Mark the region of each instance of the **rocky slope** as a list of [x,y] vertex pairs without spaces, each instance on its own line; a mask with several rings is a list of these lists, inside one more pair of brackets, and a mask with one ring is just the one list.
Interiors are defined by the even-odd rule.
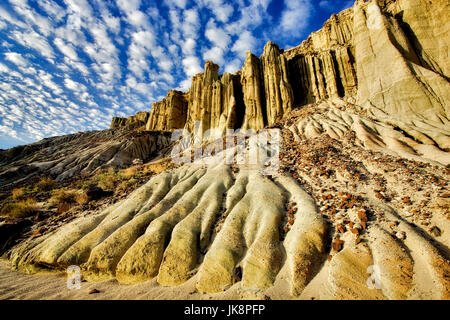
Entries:
[[[282,126],[283,145],[281,169],[274,175],[263,175],[254,166],[218,164],[211,166],[199,163],[181,166],[156,176],[126,199],[97,213],[80,218],[48,234],[28,240],[11,250],[8,255],[13,267],[23,272],[64,271],[68,265],[82,265],[83,277],[89,281],[103,281],[115,279],[122,284],[135,284],[155,279],[160,286],[177,286],[193,280],[196,292],[212,294],[238,288],[241,298],[272,298],[371,299],[449,299],[449,240],[446,234],[449,229],[448,193],[449,170],[366,149],[358,143],[355,133],[347,132],[338,140],[325,134],[310,138],[295,128],[305,112],[324,116],[329,112],[340,112],[333,104],[307,106],[276,126]],[[379,288],[368,288],[369,268],[379,267]],[[238,151],[230,152],[237,158]]]
[[9,190],[18,184],[28,184],[33,177],[49,176],[58,181],[78,178],[83,175],[88,175],[100,168],[109,166],[117,168],[129,167],[136,160],[147,161],[155,157],[172,143],[170,135],[157,132],[150,132],[135,130],[128,127],[94,132],[84,132],[71,135],[45,139],[36,143],[7,150],[0,151],[0,189]]
[[[448,1],[438,0],[433,2],[417,0],[373,1],[357,1],[353,7],[331,17],[322,28],[297,47],[284,51],[270,41],[259,58],[248,52],[242,70],[235,74],[218,75],[218,66],[211,62],[206,63],[204,72],[193,77],[190,92],[170,91],[162,102],[155,103],[151,110],[126,119],[114,118],[109,132],[131,132],[140,126],[140,134],[153,142],[153,151],[167,145],[171,130],[184,128],[193,133],[197,121],[202,132],[215,127],[221,135],[227,129],[274,129],[281,134],[280,169],[272,175],[262,175],[263,162],[252,166],[200,162],[178,166],[155,176],[126,198],[102,210],[90,213],[48,233],[32,237],[11,249],[7,255],[13,268],[24,272],[63,271],[69,265],[80,265],[87,281],[117,280],[121,285],[155,281],[163,291],[190,283],[200,296],[237,291],[240,298],[403,299],[450,299],[450,205],[449,198],[450,163],[448,34],[450,23],[445,14],[449,8]],[[77,168],[77,160],[54,161],[62,180],[65,172],[76,174],[89,163],[98,165],[116,163],[113,151],[110,156],[67,156],[89,160]],[[139,150],[126,158],[149,155],[145,149],[127,146],[135,140],[125,139],[117,150]],[[238,158],[240,149],[229,145],[220,155]],[[105,139],[99,148],[104,151],[113,140]],[[29,156],[24,163],[43,161]],[[74,163],[72,167],[63,168],[66,163]],[[88,154],[100,152],[90,148]]]

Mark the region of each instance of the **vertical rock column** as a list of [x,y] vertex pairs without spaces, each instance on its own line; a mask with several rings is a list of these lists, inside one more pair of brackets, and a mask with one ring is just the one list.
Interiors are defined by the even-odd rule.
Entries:
[[293,107],[293,93],[292,88],[289,82],[287,63],[287,59],[277,45],[272,42],[268,42],[264,48],[264,52],[261,58],[264,80],[267,115],[267,124],[270,125],[282,119],[284,115],[291,111]]
[[239,116],[243,111],[244,107],[242,99],[242,89],[239,81],[240,77],[239,75],[233,75],[225,72],[221,77],[220,80],[215,82],[213,94],[213,110],[214,116],[212,119],[211,127],[219,129],[222,134],[228,129],[236,129],[236,126],[239,125]]
[[183,128],[185,126],[187,114],[188,103],[187,98],[187,94],[182,94],[184,93],[177,91],[173,90],[168,92],[166,100],[168,113],[167,111],[166,116],[167,122],[165,130],[170,130]]
[[111,122],[110,129],[116,129],[125,126],[126,120],[127,120],[126,118],[118,117],[113,117]]
[[350,47],[343,46],[337,48],[334,52],[334,58],[338,67],[337,70],[339,72],[339,76],[345,95],[351,96],[356,95],[357,87],[357,80],[355,66],[354,57],[353,59],[352,51]]
[[146,130],[151,131],[170,131],[176,129],[182,128],[185,126],[187,113],[187,100],[185,94],[176,90],[168,91],[167,97],[163,101],[154,103],[147,122]]
[[110,127],[112,129],[116,129],[121,127],[136,128],[143,126],[145,126],[149,117],[150,112],[138,112],[136,115],[128,117],[129,118],[114,117],[112,120]]
[[259,59],[249,51],[247,51],[244,65],[241,71],[241,82],[245,107],[244,121],[242,127],[245,130],[252,128],[256,130],[264,128],[265,124],[267,123],[266,116],[265,98],[264,89],[264,79],[263,77],[261,63]]
[[153,103],[151,109],[149,118],[146,126],[146,130],[149,131],[159,131],[163,130],[164,126],[163,120],[165,116],[165,105],[164,100],[162,101]]
[[205,72],[200,74],[195,75],[192,79],[192,85],[189,92],[188,109],[187,122],[185,127],[188,131],[193,132],[195,128],[195,124],[198,120],[201,124],[202,133],[211,128],[211,124],[212,114],[216,114],[216,110],[213,110],[213,96],[214,88],[215,86],[217,92],[217,85],[214,84],[219,78],[218,72],[219,66],[208,60],[205,65]]

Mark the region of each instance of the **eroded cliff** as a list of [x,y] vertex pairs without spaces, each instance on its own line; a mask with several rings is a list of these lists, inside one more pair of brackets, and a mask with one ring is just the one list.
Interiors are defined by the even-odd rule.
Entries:
[[[147,130],[161,130],[168,131],[184,128],[192,132],[196,121],[200,123],[203,132],[214,127],[223,132],[227,128],[260,129],[279,121],[294,108],[324,100],[339,98],[359,106],[375,117],[388,118],[397,125],[412,124],[428,128],[432,126],[435,132],[445,131],[449,117],[449,79],[448,36],[449,23],[444,12],[448,12],[448,2],[441,0],[431,3],[419,0],[399,0],[395,1],[356,1],[354,6],[330,17],[319,31],[312,33],[300,46],[284,51],[272,42],[268,42],[260,58],[248,52],[241,71],[235,74],[218,74],[219,67],[209,60],[205,65],[205,72],[193,77],[191,89],[185,94],[171,91],[163,101],[155,103],[147,117],[140,115],[126,119],[114,118],[111,127],[136,125],[141,126],[145,120]],[[441,149],[448,148],[448,139],[437,133],[431,137]]]

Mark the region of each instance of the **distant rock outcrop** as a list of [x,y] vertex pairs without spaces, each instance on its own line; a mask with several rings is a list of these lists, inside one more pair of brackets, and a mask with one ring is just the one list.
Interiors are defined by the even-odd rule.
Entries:
[[30,145],[17,147],[6,151],[0,157],[0,187],[11,188],[10,184],[20,181],[24,182],[34,176],[47,175],[59,181],[75,178],[83,174],[89,174],[104,166],[109,166],[117,168],[132,166],[134,159],[149,160],[171,144],[171,135],[158,132],[138,132],[125,128],[114,129],[92,132],[85,132],[58,137],[48,138]]
[[110,127],[110,129],[115,129],[123,127],[128,127],[126,128],[132,129],[140,127],[146,125],[147,122],[149,118],[150,112],[138,112],[135,116],[131,116],[127,118],[115,117],[112,120]]
[[184,94],[178,91],[173,90],[168,92],[167,97],[162,101],[153,104],[146,126],[146,130],[151,131],[167,131],[178,128],[183,128],[186,122],[187,110],[187,94]]

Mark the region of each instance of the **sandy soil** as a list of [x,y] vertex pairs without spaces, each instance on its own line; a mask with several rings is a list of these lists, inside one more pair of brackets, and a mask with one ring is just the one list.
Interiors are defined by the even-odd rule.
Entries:
[[[218,294],[202,295],[195,291],[195,282],[194,277],[189,281],[181,286],[175,287],[162,287],[157,284],[155,279],[149,281],[138,285],[119,285],[115,280],[100,282],[81,282],[81,289],[75,289],[69,290],[67,287],[67,278],[65,274],[55,274],[55,273],[32,275],[24,274],[10,270],[8,261],[0,260],[0,300],[105,300],[109,299],[116,300],[184,300],[217,299],[240,299],[236,285],[225,293]],[[100,293],[88,294],[92,289],[97,289]]]
[[[243,292],[238,283],[233,286],[225,292],[216,294],[199,294],[195,289],[196,275],[182,285],[174,287],[163,287],[158,284],[155,279],[137,285],[121,285],[115,280],[96,282],[81,282],[81,289],[68,290],[67,285],[67,275],[52,273],[32,275],[22,273],[11,270],[8,261],[1,259],[0,264],[0,300],[227,300],[254,299],[293,300],[291,296],[286,296],[288,283],[285,279],[285,273],[282,269],[275,285],[264,293],[252,292]],[[97,289],[100,293],[90,294],[92,289]],[[315,292],[311,287],[309,291]]]

